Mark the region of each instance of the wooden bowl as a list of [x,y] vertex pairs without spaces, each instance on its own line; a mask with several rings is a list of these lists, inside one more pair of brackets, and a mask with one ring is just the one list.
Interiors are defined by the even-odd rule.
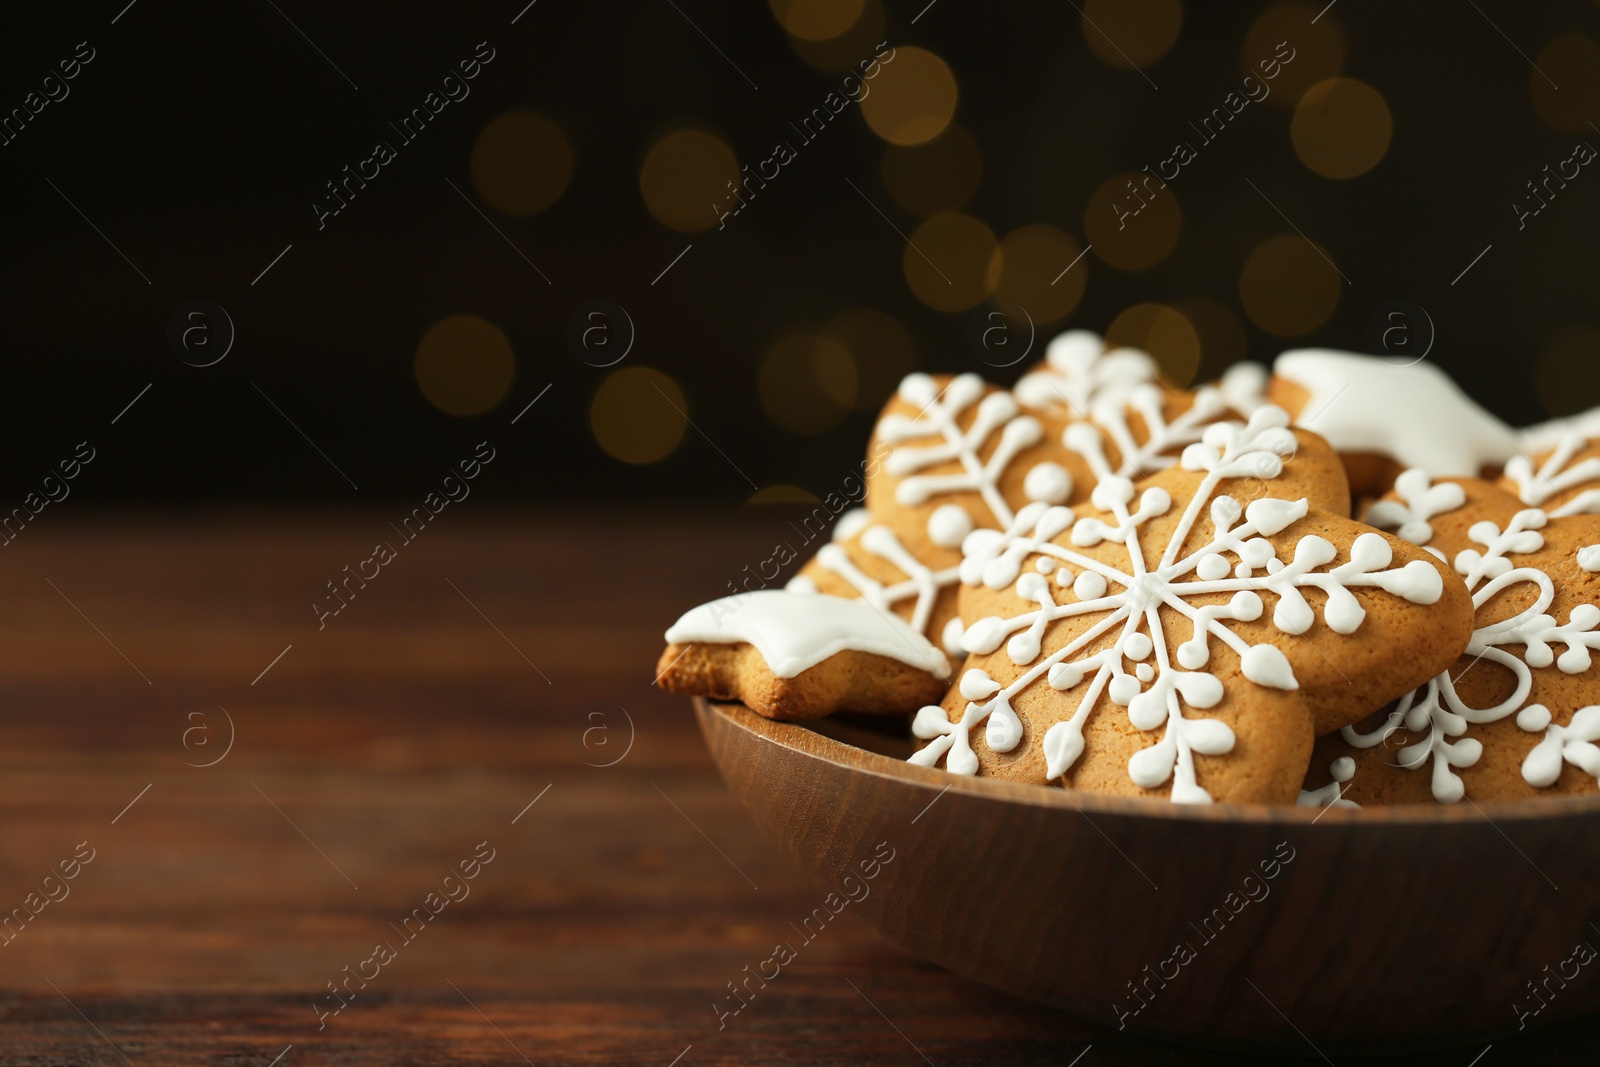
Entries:
[[[1330,1057],[1342,1052],[1399,1053],[1486,1042],[1507,1033],[1600,1009],[1600,927],[1600,795],[1501,804],[1318,810],[1257,805],[1182,806],[951,775],[833,739],[803,725],[769,721],[740,706],[696,701],[697,717],[722,776],[762,830],[798,864],[852,902],[848,908],[907,949],[956,973],[1108,1026],[1200,1046]],[[864,876],[889,848],[893,859]]]

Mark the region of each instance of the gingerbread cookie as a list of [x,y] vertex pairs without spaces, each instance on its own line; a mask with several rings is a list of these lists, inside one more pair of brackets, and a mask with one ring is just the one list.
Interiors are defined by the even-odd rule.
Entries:
[[1501,466],[1516,454],[1511,429],[1464,395],[1447,374],[1428,362],[1401,364],[1374,357],[1329,350],[1305,349],[1284,352],[1276,358],[1267,391],[1270,400],[1288,410],[1296,423],[1322,435],[1342,455],[1353,492],[1360,498],[1376,497],[1387,491],[1400,471],[1416,465],[1442,476],[1474,477]]
[[967,664],[944,703],[918,711],[912,732],[927,743],[911,760],[952,770],[1100,792],[1170,797],[1175,802],[1294,800],[1317,732],[1352,722],[1452,663],[1472,635],[1472,607],[1464,587],[1430,554],[1344,517],[1348,492],[1338,458],[1316,434],[1289,432],[1286,412],[1263,406],[1245,423],[1217,423],[1184,452],[1179,465],[1139,482],[1111,473],[1100,434],[1082,423],[1068,431],[1068,443],[1100,474],[1090,507],[1029,505],[1002,531],[976,532],[967,539],[961,571]]
[[762,590],[728,597],[690,610],[665,633],[668,644],[659,661],[657,684],[670,692],[739,701],[771,719],[789,720],[816,718],[841,710],[877,713],[903,712],[944,694],[951,670],[945,656],[916,629],[864,599],[849,599],[817,593]]
[[1415,468],[1400,475],[1393,492],[1374,505],[1367,519],[1449,561],[1472,596],[1477,616],[1471,643],[1454,665],[1365,722],[1319,740],[1301,803],[1382,804],[1512,799],[1554,793],[1596,792],[1600,768],[1600,708],[1592,706],[1600,692],[1600,668],[1590,659],[1600,637],[1600,516],[1557,514],[1530,507],[1500,487],[1475,479],[1435,479]]

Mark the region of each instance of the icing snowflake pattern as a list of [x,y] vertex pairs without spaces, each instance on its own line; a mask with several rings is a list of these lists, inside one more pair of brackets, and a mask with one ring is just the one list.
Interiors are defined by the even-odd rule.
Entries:
[[[892,447],[884,469],[902,479],[896,490],[896,502],[907,507],[923,504],[938,495],[960,492],[977,492],[1001,525],[1010,523],[1015,515],[999,488],[999,480],[1016,456],[1043,439],[1044,429],[1035,417],[1022,414],[1015,398],[1006,391],[985,392],[985,382],[974,373],[954,377],[941,391],[933,377],[914,373],[903,380],[898,391],[900,399],[920,409],[916,416],[889,414],[879,423],[879,436]],[[1071,475],[1060,465],[1046,460],[1031,468],[1026,479],[1028,495],[1054,503],[1066,500],[1072,489]],[[918,472],[955,460],[963,468],[957,473],[927,474]],[[980,459],[980,451],[996,432],[1000,438],[987,460]],[[976,404],[971,425],[963,432],[957,419]],[[904,442],[929,438],[940,439],[938,444],[911,447]]]
[[[1587,743],[1600,737],[1588,735],[1600,719],[1575,716],[1569,727],[1552,726],[1550,712],[1538,703],[1523,707],[1533,687],[1532,669],[1555,665],[1565,673],[1579,673],[1591,667],[1591,651],[1600,647],[1600,607],[1586,604],[1575,607],[1564,624],[1545,612],[1556,595],[1550,576],[1537,567],[1517,567],[1509,557],[1537,552],[1546,545],[1542,531],[1552,516],[1534,507],[1513,514],[1503,530],[1494,522],[1480,520],[1469,528],[1467,538],[1482,547],[1461,550],[1451,562],[1472,593],[1475,611],[1514,584],[1531,584],[1535,601],[1514,616],[1478,627],[1463,655],[1502,665],[1516,680],[1511,695],[1484,709],[1469,707],[1457,694],[1455,677],[1447,670],[1402,698],[1380,727],[1364,734],[1351,725],[1340,730],[1344,740],[1357,749],[1375,748],[1401,729],[1427,735],[1396,752],[1396,764],[1412,771],[1431,762],[1431,791],[1437,802],[1454,803],[1465,797],[1465,785],[1456,770],[1475,765],[1483,753],[1481,741],[1465,735],[1470,725],[1494,722],[1518,712],[1517,725],[1529,732],[1546,731],[1546,737],[1526,759],[1522,773],[1529,783],[1541,788],[1555,782],[1563,757],[1600,778],[1600,753]],[[1426,473],[1413,468],[1403,473],[1395,484],[1402,501],[1379,501],[1368,515],[1374,525],[1397,529],[1401,537],[1425,547],[1434,534],[1429,519],[1464,506],[1466,493],[1455,483],[1433,484]],[[1302,793],[1300,804],[1311,805],[1327,802],[1321,793]],[[1510,645],[1524,646],[1520,656],[1505,648]],[[1556,645],[1566,646],[1560,657],[1553,652]]]
[[[1048,728],[1041,742],[1048,780],[1064,776],[1084,750],[1084,724],[1103,693],[1123,709],[1134,727],[1161,737],[1131,758],[1127,770],[1133,783],[1152,790],[1170,781],[1173,803],[1208,803],[1213,798],[1195,779],[1194,755],[1225,755],[1236,743],[1232,729],[1220,720],[1184,715],[1184,706],[1204,712],[1224,699],[1223,681],[1206,670],[1215,640],[1238,655],[1245,678],[1259,686],[1284,690],[1299,688],[1289,660],[1272,643],[1249,644],[1226,624],[1261,618],[1264,592],[1277,598],[1271,621],[1282,634],[1305,634],[1317,615],[1301,590],[1323,592],[1322,620],[1338,635],[1356,631],[1366,614],[1350,588],[1376,586],[1420,605],[1436,602],[1443,590],[1437,570],[1419,560],[1391,570],[1392,549],[1378,533],[1359,535],[1350,547],[1348,561],[1331,568],[1339,551],[1321,535],[1300,536],[1286,561],[1269,539],[1309,514],[1309,502],[1263,497],[1245,504],[1215,491],[1224,478],[1277,478],[1294,446],[1285,411],[1263,406],[1245,423],[1213,423],[1180,457],[1184,469],[1205,472],[1154,568],[1146,568],[1140,528],[1178,504],[1164,488],[1150,486],[1137,496],[1132,480],[1106,471],[1090,498],[1114,523],[1037,503],[1024,508],[1003,531],[977,531],[966,540],[960,578],[996,590],[1010,587],[1039,608],[1010,618],[990,617],[973,622],[961,642],[969,653],[990,654],[1002,647],[1024,674],[1003,687],[978,668],[966,670],[958,688],[969,704],[954,724],[938,706],[924,707],[914,719],[913,733],[930,743],[910,759],[931,767],[943,756],[951,772],[973,775],[979,767],[969,735],[981,723],[990,749],[1007,753],[1021,740],[1022,726],[1009,701],[1040,678],[1062,693],[1089,681],[1071,717]],[[1099,616],[1061,649],[1041,658],[1042,639],[1051,622],[1075,616]],[[1067,442],[1100,470],[1107,464],[1096,431],[1082,424],[1068,429]],[[1127,564],[1118,568],[1053,541],[1064,534],[1077,549],[1108,543],[1122,545]],[[1190,633],[1173,648],[1158,610],[1170,607],[1190,621]],[[1206,507],[1214,528],[1210,542],[1185,553],[1181,548]],[[1086,655],[1082,650],[1107,633],[1116,633],[1112,646]],[[1196,605],[1189,598],[1229,593],[1225,603]],[[1021,566],[1031,556],[1042,557],[1029,572]]]
[[1014,393],[1024,406],[1046,412],[1062,406],[1078,419],[1101,403],[1121,404],[1135,386],[1155,382],[1159,370],[1148,353],[1132,348],[1106,349],[1100,336],[1088,330],[1072,330],[1057,336],[1046,349],[1045,366],[1024,375],[1016,384]]
[[[1527,457],[1519,454],[1507,461],[1504,471],[1505,477],[1517,487],[1517,492],[1523,502],[1538,507],[1560,493],[1591,483],[1600,483],[1600,458],[1592,456],[1574,462],[1574,458],[1591,442],[1582,433],[1570,432],[1562,436],[1544,462],[1536,469]],[[1585,489],[1570,500],[1549,511],[1550,518],[1558,518],[1581,514],[1600,513],[1600,484]]]
[[[1057,336],[1047,350],[1045,367],[1024,375],[1013,391],[1024,406],[1045,412],[1062,407],[1073,421],[1092,421],[1103,429],[1123,458],[1115,473],[1132,478],[1177,464],[1175,450],[1200,441],[1206,426],[1233,412],[1246,416],[1265,403],[1265,367],[1247,362],[1230,368],[1219,384],[1196,389],[1191,406],[1170,421],[1165,417],[1165,406],[1171,395],[1158,384],[1158,367],[1146,352],[1127,347],[1105,350],[1103,340],[1091,331],[1077,330]],[[1130,415],[1141,420],[1148,438],[1140,444],[1133,430]]]

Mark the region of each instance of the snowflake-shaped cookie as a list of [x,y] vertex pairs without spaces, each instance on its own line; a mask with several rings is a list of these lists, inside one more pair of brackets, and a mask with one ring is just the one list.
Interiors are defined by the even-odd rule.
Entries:
[[[1600,516],[1546,513],[1491,484],[1474,479],[1435,480],[1419,469],[1404,471],[1390,494],[1372,506],[1367,520],[1423,547],[1451,565],[1472,595],[1477,627],[1460,660],[1369,721],[1318,741],[1310,781],[1324,780],[1323,769],[1338,761],[1349,770],[1338,789],[1314,789],[1301,796],[1303,804],[1323,804],[1336,797],[1360,803],[1456,802],[1467,796],[1484,800],[1536,795],[1554,786],[1556,792],[1593,791],[1600,773],[1600,710],[1590,710],[1600,677],[1591,659],[1600,642],[1600,546]],[[1565,484],[1561,472],[1577,452],[1557,449],[1543,476]],[[1569,491],[1568,500],[1583,499],[1575,480],[1550,493]],[[1541,477],[1526,462],[1510,481]]]
[[[1336,459],[1319,437],[1289,431],[1283,410],[1263,406],[1245,423],[1216,423],[1184,451],[1178,466],[1139,482],[1107,471],[1084,508],[1030,504],[1001,529],[968,536],[961,571],[967,666],[945,703],[920,710],[912,731],[927,743],[912,762],[1037,782],[1060,779],[1070,787],[1105,792],[1168,794],[1176,802],[1291,800],[1300,782],[1318,724],[1334,729],[1410,689],[1454,660],[1471,635],[1468,595],[1431,556],[1343,517],[1348,496]],[[1098,469],[1107,465],[1099,433],[1082,423],[1068,431],[1067,443]]]

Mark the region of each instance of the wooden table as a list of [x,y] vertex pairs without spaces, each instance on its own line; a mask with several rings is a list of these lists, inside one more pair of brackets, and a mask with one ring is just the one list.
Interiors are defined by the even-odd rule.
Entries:
[[[21,907],[0,947],[0,1064],[547,1064],[880,1063],[1224,1064],[1232,1059],[1142,1043],[997,994],[912,958],[851,917],[831,927],[723,1029],[713,1006],[822,896],[751,829],[710,766],[685,702],[651,686],[661,631],[684,607],[719,594],[745,561],[764,559],[784,524],[774,513],[689,522],[659,513],[503,514],[450,508],[414,543],[401,543],[383,514],[293,517],[256,513],[139,518],[51,508],[0,555],[0,657],[6,676],[0,768],[0,914]],[[1592,1063],[1586,1026],[1495,1046],[1480,1063]],[[322,628],[312,607],[347,564],[355,571],[382,540],[397,552]],[[93,850],[71,881],[44,879],[58,864]],[[1476,1048],[1427,1061],[1466,1067]],[[493,851],[468,882],[456,865]]]

